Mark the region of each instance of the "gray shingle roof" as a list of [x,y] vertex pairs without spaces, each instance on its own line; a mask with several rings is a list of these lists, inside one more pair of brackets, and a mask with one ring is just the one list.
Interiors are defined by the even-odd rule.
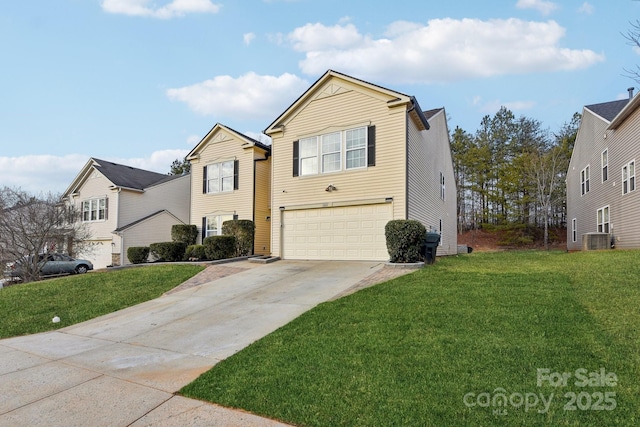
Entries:
[[122,165],[107,161],[93,158],[95,162],[94,167],[99,171],[110,181],[116,186],[142,190],[158,183],[162,181],[177,178],[174,176],[170,176],[163,174],[136,168],[130,166]]
[[628,99],[619,100],[603,103],[588,105],[584,107],[589,110],[603,118],[609,122],[611,122],[626,105],[629,101]]

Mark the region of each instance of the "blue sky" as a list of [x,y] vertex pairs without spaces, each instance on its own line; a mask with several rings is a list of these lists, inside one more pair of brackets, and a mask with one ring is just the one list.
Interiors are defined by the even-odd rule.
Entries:
[[0,5],[0,185],[17,186],[29,191],[63,192],[91,156],[165,173],[174,159],[183,157],[218,121],[255,138],[328,68],[416,97],[424,110],[445,106],[452,131],[457,126],[474,133],[484,115],[493,115],[503,104],[517,115],[537,119],[554,132],[585,105],[627,97],[627,88],[637,84],[623,72],[640,64],[640,55],[621,36],[640,15],[640,0],[601,1],[501,0],[485,2],[475,0],[435,1],[227,0],[5,0]]

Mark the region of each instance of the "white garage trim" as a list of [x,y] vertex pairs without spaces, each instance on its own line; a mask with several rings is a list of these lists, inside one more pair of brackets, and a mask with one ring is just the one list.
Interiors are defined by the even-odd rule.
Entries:
[[392,199],[376,199],[372,200],[351,202],[337,202],[315,205],[294,206],[281,208],[281,256],[285,259],[339,260],[367,260],[384,261],[389,259],[384,232],[386,223],[393,218]]

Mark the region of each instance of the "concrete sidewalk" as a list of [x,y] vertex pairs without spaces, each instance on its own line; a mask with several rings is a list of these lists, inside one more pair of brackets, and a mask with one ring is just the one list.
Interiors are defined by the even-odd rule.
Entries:
[[375,282],[375,278],[386,279],[382,263],[362,262],[281,261],[265,265],[244,262],[208,267],[203,273],[160,298],[89,321],[52,332],[0,340],[0,426],[149,426],[278,426],[283,424],[241,412],[173,395],[177,391],[216,364],[320,303],[357,287]]

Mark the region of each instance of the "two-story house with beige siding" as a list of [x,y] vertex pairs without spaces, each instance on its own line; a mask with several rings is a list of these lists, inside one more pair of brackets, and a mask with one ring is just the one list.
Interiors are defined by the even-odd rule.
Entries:
[[80,213],[80,221],[85,222],[92,235],[85,253],[74,254],[92,261],[96,269],[112,265],[122,265],[130,263],[126,255],[130,246],[147,246],[151,243],[167,241],[171,241],[171,226],[175,224],[185,224],[189,222],[190,199],[190,176],[170,176],[94,158],[90,159],[62,195],[67,204],[74,205]]
[[384,229],[387,222],[393,219],[417,219],[429,229],[443,233],[438,255],[455,254],[457,249],[455,184],[444,109],[433,110],[425,114],[415,98],[330,70],[321,77],[264,131],[272,138],[271,213],[271,253],[285,259],[388,260]]
[[[637,95],[633,98],[585,106],[567,174],[567,250],[575,250],[603,247],[592,244],[594,237],[603,237],[602,241],[609,242],[608,247],[612,244],[617,248],[640,248],[640,226],[637,217],[640,210],[640,195],[636,187],[636,159],[640,159],[640,99]],[[594,236],[593,233],[609,235],[607,236]]]
[[222,225],[226,220],[237,219],[253,220],[255,227],[254,254],[269,255],[271,251],[270,244],[270,228],[271,220],[270,197],[271,151],[270,147],[262,143],[221,124],[216,124],[186,157],[191,163],[191,224],[196,224],[200,232],[200,242],[209,236],[222,234]]

